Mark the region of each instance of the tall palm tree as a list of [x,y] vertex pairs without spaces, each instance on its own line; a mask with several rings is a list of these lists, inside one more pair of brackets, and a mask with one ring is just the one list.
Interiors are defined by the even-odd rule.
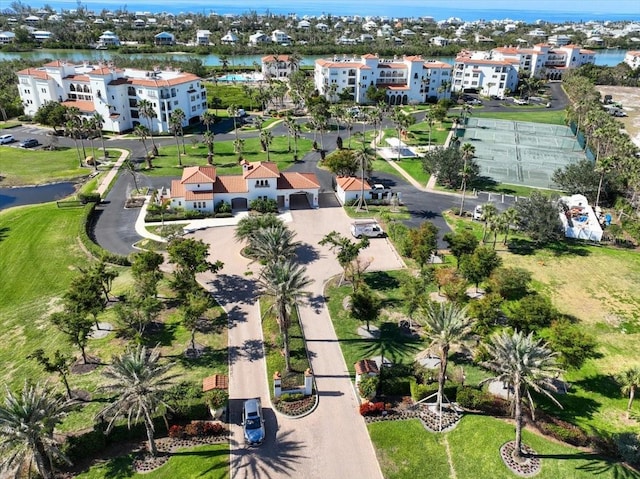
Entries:
[[238,140],[237,121],[239,110],[237,106],[238,105],[232,104],[227,108],[227,112],[230,118],[231,117],[233,121],[234,132],[236,141]]
[[291,113],[289,111],[285,117],[284,122],[286,129],[287,127],[288,139],[288,152],[291,152],[291,140],[294,133],[295,123],[296,125],[295,119]]
[[243,157],[243,153],[244,149],[245,141],[243,138],[237,138],[237,139],[233,141],[234,150],[238,155],[238,161],[242,161]]
[[462,195],[459,214],[461,216],[463,215],[465,198],[467,185],[467,181],[470,173],[470,169],[468,167],[468,160],[472,159],[475,154],[475,148],[472,144],[468,143],[464,143],[461,148],[462,156],[464,162],[463,164],[463,168],[461,172],[462,180]]
[[186,119],[186,116],[183,110],[179,108],[177,108],[172,112],[171,117],[175,118],[176,125],[178,125],[180,134],[182,140],[183,154],[186,155],[186,150],[183,125]]
[[262,130],[260,133],[260,141],[263,147],[267,154],[267,161],[270,161],[270,146],[273,141],[273,136],[271,132],[267,130]]
[[596,160],[595,171],[601,174],[600,175],[595,205],[597,208],[599,205],[601,195],[602,187],[605,175],[611,170],[613,166],[616,162],[616,158],[613,156],[605,156]]
[[201,122],[206,126],[207,130],[207,132],[210,132],[210,126],[215,123],[216,119],[216,114],[208,110],[206,110],[201,116]]
[[273,226],[258,229],[253,232],[250,237],[250,247],[252,255],[266,264],[276,262],[279,258],[286,259],[292,259],[301,243],[294,240],[295,233],[288,229],[283,223],[279,223]]
[[471,331],[472,324],[471,320],[467,315],[467,309],[453,302],[449,303],[429,302],[425,307],[422,315],[416,320],[421,324],[426,327],[426,333],[427,337],[431,342],[430,346],[437,346],[439,353],[440,365],[439,365],[438,388],[436,403],[437,410],[440,411],[442,406],[448,361],[449,352],[452,345],[462,342],[467,338]]
[[74,141],[79,161],[79,166],[82,167],[83,165],[83,161],[78,143],[78,139],[79,135],[76,124],[73,120],[67,120],[64,125],[65,131],[65,136],[71,137]]
[[498,211],[495,205],[491,203],[488,203],[482,206],[482,212],[485,223],[484,222],[483,231],[482,242],[484,243],[486,240],[487,231],[491,229],[493,223],[498,213]]
[[97,160],[95,154],[94,138],[96,131],[96,126],[95,122],[92,117],[87,119],[83,119],[83,128],[85,133],[88,137],[90,141],[91,146],[91,150],[93,161],[94,170],[98,171],[97,170]]
[[103,116],[96,111],[92,117],[96,128],[96,132],[98,133],[100,137],[103,150],[104,159],[107,157],[107,152],[105,144],[104,137],[102,130],[104,126],[105,121]]
[[69,460],[61,451],[53,435],[55,426],[61,422],[71,407],[72,403],[46,385],[25,383],[20,394],[15,394],[7,389],[3,404],[0,404],[0,453],[5,458],[0,467],[0,472],[7,472],[15,467],[22,469],[26,464],[30,472],[34,466],[39,474],[45,479],[53,478],[54,460],[61,460],[71,465]]
[[145,152],[145,159],[149,159],[149,152],[147,147],[146,140],[149,136],[149,132],[148,128],[141,124],[139,124],[135,126],[134,130],[134,134],[139,137],[140,141],[144,144],[143,145]]
[[616,377],[621,387],[622,394],[629,394],[629,399],[627,409],[627,419],[629,419],[633,402],[634,401],[636,389],[640,387],[640,367],[635,366],[621,373]]
[[154,155],[157,154],[157,148],[153,136],[153,126],[152,119],[157,117],[156,112],[153,104],[150,100],[142,99],[138,101],[138,108],[139,116],[146,119],[148,123],[149,135],[152,141]]
[[289,344],[289,331],[291,324],[291,310],[301,296],[307,293],[303,290],[313,281],[305,276],[306,268],[296,264],[292,261],[282,259],[276,262],[267,264],[263,269],[260,275],[259,282],[262,287],[266,296],[272,299],[278,325],[283,341],[283,349],[285,360],[285,368],[287,372],[291,371]]
[[104,389],[115,393],[114,402],[105,407],[97,416],[109,419],[107,432],[111,431],[117,419],[126,416],[128,425],[143,420],[149,443],[149,452],[154,456],[158,454],[154,438],[154,430],[153,417],[159,411],[163,413],[169,408],[162,398],[164,390],[168,387],[175,376],[166,374],[173,365],[169,362],[164,364],[159,364],[160,354],[158,348],[148,351],[145,346],[139,346],[113,358],[112,364],[106,367],[102,374],[111,382]]
[[203,141],[206,145],[208,149],[207,162],[210,166],[213,164],[214,153],[214,149],[215,137],[214,133],[210,131],[206,131],[203,136]]
[[501,214],[503,221],[502,223],[504,235],[503,245],[507,245],[509,232],[510,232],[511,226],[516,224],[518,217],[518,212],[514,207],[510,207]]
[[504,331],[494,334],[486,346],[490,360],[484,365],[498,374],[494,377],[486,379],[482,382],[496,380],[508,385],[513,388],[512,403],[516,428],[515,449],[514,454],[517,460],[522,457],[522,402],[527,399],[533,415],[535,406],[531,394],[531,390],[546,395],[557,405],[562,408],[560,404],[551,393],[557,391],[554,380],[562,371],[556,364],[557,353],[553,352],[540,340],[535,340],[531,332],[528,336],[519,331],[510,332]]
[[[173,133],[176,143],[178,156],[178,160],[179,166],[182,166],[181,158],[180,143],[179,145],[178,135],[182,133],[182,121],[184,117],[184,114],[181,109],[175,109],[171,114],[169,118],[169,124]],[[182,113],[182,115],[179,114]]]
[[242,241],[246,241],[250,242],[253,234],[258,230],[262,228],[267,228],[282,225],[284,226],[281,220],[274,214],[266,214],[264,215],[254,215],[244,217],[239,221],[236,227],[234,236],[236,241],[240,242]]

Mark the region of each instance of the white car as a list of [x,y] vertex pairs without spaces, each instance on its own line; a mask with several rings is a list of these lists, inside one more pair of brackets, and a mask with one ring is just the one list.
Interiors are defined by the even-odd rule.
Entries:
[[518,105],[528,105],[529,103],[529,101],[528,100],[520,99],[516,98],[515,100],[514,98],[514,103]]
[[474,210],[473,215],[473,219],[479,221],[483,219],[483,210],[482,205],[477,205]]
[[0,136],[0,144],[9,144],[14,142],[15,140],[15,138],[10,134],[5,134]]

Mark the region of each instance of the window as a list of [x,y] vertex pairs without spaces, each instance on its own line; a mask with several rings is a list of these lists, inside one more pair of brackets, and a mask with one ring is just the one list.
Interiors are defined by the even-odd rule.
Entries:
[[175,100],[174,103],[174,105],[178,105],[179,103],[179,101]]
[[46,88],[41,88],[41,93],[42,93],[46,94],[47,92]]
[[197,208],[197,203],[195,202],[193,202],[193,208]]

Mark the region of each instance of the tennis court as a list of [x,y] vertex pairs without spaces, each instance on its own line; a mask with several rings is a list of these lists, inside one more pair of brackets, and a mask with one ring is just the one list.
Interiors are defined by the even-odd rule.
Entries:
[[466,126],[460,138],[461,144],[469,143],[475,147],[475,160],[480,167],[480,174],[501,183],[521,185],[539,188],[555,188],[551,178],[555,170],[585,158],[584,152],[570,129],[566,126],[481,118],[468,118]]

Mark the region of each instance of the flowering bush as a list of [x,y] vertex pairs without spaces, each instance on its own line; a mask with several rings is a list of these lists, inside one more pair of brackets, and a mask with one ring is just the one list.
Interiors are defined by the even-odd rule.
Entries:
[[312,395],[313,396],[307,396],[297,400],[293,401],[288,398],[290,400],[283,400],[282,397],[273,400],[273,404],[278,411],[289,416],[299,416],[311,410],[314,406],[316,402],[316,396]]
[[359,411],[362,416],[377,416],[381,414],[385,409],[385,404],[382,402],[374,402],[376,403],[369,402],[365,402],[360,405]]
[[204,435],[204,423],[201,421],[193,421],[185,426],[184,430],[187,436],[193,437],[202,436]]
[[169,437],[174,438],[181,438],[184,436],[185,432],[183,427],[179,425],[175,424],[177,425],[172,425],[169,429],[168,433]]
[[204,424],[204,430],[203,428],[204,435],[211,436],[218,436],[223,434],[225,430],[224,426],[222,424],[218,423],[211,422],[207,422],[205,423]]

